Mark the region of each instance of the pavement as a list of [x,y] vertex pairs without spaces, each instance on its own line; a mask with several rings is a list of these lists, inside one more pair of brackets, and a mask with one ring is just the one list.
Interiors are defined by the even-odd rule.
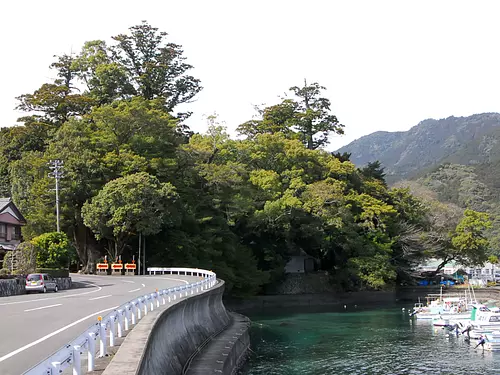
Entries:
[[117,307],[133,299],[156,290],[177,286],[200,280],[199,277],[175,275],[137,276],[103,276],[71,274],[73,283],[81,287],[62,291],[56,293],[50,292],[43,294],[29,294],[0,298],[0,375],[20,375],[77,337],[96,322],[98,315],[104,316]]

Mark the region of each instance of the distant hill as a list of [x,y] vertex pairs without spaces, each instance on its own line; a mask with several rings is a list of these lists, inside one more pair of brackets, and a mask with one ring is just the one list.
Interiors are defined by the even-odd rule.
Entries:
[[421,176],[445,163],[469,165],[497,164],[500,159],[500,113],[484,113],[465,117],[450,117],[438,120],[430,119],[421,122],[407,131],[401,132],[376,132],[360,138],[341,148],[337,151],[341,153],[346,152],[351,153],[351,160],[360,167],[378,159],[384,167],[389,182]]
[[359,167],[376,160],[380,161],[385,170],[387,183],[410,187],[414,193],[431,192],[439,201],[452,203],[463,209],[468,208],[489,213],[494,225],[487,233],[492,249],[500,256],[500,113],[484,113],[466,117],[451,117],[439,120],[424,120],[406,132],[377,132],[363,137],[338,150],[341,153],[351,153],[350,159]]

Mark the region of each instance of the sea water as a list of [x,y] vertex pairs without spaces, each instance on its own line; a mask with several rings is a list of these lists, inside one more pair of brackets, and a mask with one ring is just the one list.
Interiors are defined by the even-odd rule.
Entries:
[[397,305],[382,307],[361,307],[352,305],[316,312],[294,312],[289,309],[261,314],[249,314],[252,321],[251,336],[252,342],[250,359],[241,371],[241,375],[354,374],[372,375],[435,374],[458,375],[467,374],[500,375],[500,352],[491,353],[475,347],[475,339],[468,343],[461,336],[442,328],[434,328],[430,321],[424,321],[409,317],[408,312],[410,305]]

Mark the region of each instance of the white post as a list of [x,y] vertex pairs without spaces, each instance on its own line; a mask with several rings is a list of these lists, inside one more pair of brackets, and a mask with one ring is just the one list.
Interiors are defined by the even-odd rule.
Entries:
[[127,331],[129,330],[130,314],[130,310],[129,310],[131,307],[128,303],[125,307],[125,311],[124,326],[124,330]]
[[100,326],[100,331],[99,335],[100,341],[100,352],[99,357],[104,357],[107,355],[106,348],[106,325],[103,323],[101,323]]
[[143,310],[144,308],[144,316],[146,316],[148,312],[148,309],[147,296],[144,299]]
[[88,335],[88,372],[94,371],[95,355],[95,333],[91,332]]
[[120,309],[116,312],[118,312],[117,319],[117,328],[118,326],[117,333],[117,337],[121,338],[123,335],[123,315],[124,311]]
[[59,374],[63,371],[60,370],[61,364],[61,363],[56,361],[51,363],[52,367],[52,371],[51,373]]
[[110,337],[109,342],[110,340],[109,346],[112,347],[114,346],[115,332],[115,316],[110,316],[109,324],[110,326]]
[[150,311],[153,311],[154,309],[154,294],[151,294],[150,297]]
[[166,302],[165,298],[165,294],[166,292],[164,289],[162,292],[162,303],[164,306]]
[[142,300],[140,299],[138,299],[137,314],[137,320],[140,320],[142,317]]
[[79,345],[75,345],[73,348],[73,375],[81,375],[81,348]]
[[136,315],[137,307],[135,303],[136,302],[133,302],[131,308],[132,308],[131,315],[131,324],[134,325],[136,324]]

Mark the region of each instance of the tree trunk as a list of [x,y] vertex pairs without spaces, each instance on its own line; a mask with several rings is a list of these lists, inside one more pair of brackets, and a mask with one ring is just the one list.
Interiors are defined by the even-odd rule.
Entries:
[[79,222],[73,229],[73,237],[76,250],[82,267],[79,271],[86,274],[95,272],[95,262],[98,257],[100,253],[98,243],[90,229],[85,226],[83,222]]
[[445,258],[438,266],[435,271],[435,274],[439,273],[445,266],[447,264],[454,259],[452,258]]

